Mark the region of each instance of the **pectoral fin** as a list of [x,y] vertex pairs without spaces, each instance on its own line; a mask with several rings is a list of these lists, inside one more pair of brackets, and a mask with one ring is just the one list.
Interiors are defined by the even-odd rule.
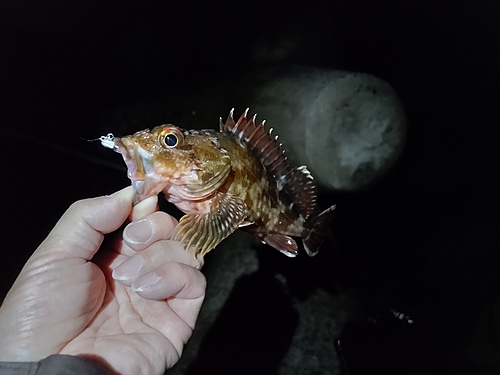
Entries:
[[244,202],[240,199],[231,195],[222,193],[218,193],[211,203],[211,208],[208,213],[188,214],[181,218],[176,229],[176,239],[180,240],[186,248],[194,247],[196,250],[195,255],[201,254],[202,257],[221,242],[225,238],[235,231],[244,220],[248,214],[248,210]]

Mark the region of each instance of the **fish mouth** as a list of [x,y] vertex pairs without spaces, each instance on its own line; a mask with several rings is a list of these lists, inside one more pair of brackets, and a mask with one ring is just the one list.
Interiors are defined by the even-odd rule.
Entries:
[[131,180],[134,191],[133,203],[134,205],[151,196],[156,195],[166,186],[166,182],[162,183],[161,178],[154,171],[154,161],[151,154],[140,147],[137,143],[126,138],[114,138],[115,144],[113,150],[121,154],[126,165],[127,169],[127,177]]
[[186,201],[201,200],[213,195],[216,190],[223,184],[229,175],[231,170],[230,164],[225,165],[220,171],[207,180],[200,179],[199,173],[201,169],[195,166],[190,167],[177,173],[166,172],[161,163],[157,164],[155,161],[155,155],[142,148],[139,138],[139,142],[133,137],[141,136],[146,138],[151,134],[146,131],[142,131],[141,134],[137,133],[130,137],[126,136],[121,138],[115,137],[111,134],[102,138],[101,140],[104,146],[112,149],[117,153],[121,154],[127,168],[127,175],[131,182],[134,189],[133,203],[134,205],[147,198],[158,194],[163,191],[168,197],[168,201]]

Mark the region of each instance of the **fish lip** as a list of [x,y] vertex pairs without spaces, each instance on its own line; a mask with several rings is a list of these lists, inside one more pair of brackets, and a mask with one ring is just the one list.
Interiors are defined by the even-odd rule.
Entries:
[[138,158],[138,153],[136,149],[136,144],[133,142],[131,142],[124,138],[115,138],[115,146],[114,151],[121,154],[126,164],[128,172],[128,176],[131,180],[133,178],[135,179],[144,180],[146,176],[140,176],[140,172],[143,168],[143,162],[142,158]]
[[134,194],[133,203],[135,204],[149,197],[158,193],[157,189],[152,189],[152,184],[147,182],[149,177],[154,173],[154,162],[150,154],[139,146],[137,143],[126,138],[115,138],[115,151],[121,154],[126,165],[128,178],[130,179],[134,190]]
[[115,137],[114,140],[114,144],[113,151],[117,152],[117,153],[121,154],[125,161],[126,161],[130,159],[130,154],[129,150],[125,145],[122,140],[122,138]]

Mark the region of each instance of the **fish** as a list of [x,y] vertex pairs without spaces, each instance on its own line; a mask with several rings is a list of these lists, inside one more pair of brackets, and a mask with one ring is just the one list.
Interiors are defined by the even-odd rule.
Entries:
[[298,245],[294,237],[302,239],[303,247],[309,256],[316,255],[324,240],[335,204],[317,215],[313,215],[317,202],[317,191],[313,177],[305,165],[293,169],[289,166],[277,136],[272,136],[273,129],[265,130],[265,120],[256,125],[256,114],[248,119],[248,108],[235,122],[232,109],[225,122],[219,119],[219,129],[187,130],[171,124],[158,125],[151,130],[145,129],[124,137],[116,137],[111,133],[100,138],[102,145],[121,154],[127,167],[127,173],[134,189],[134,204],[154,195],[163,193],[167,201],[172,203],[184,213],[175,229],[175,238],[183,244],[185,249],[194,248],[195,256],[204,256],[238,228],[254,234],[260,241],[291,257],[298,255]]

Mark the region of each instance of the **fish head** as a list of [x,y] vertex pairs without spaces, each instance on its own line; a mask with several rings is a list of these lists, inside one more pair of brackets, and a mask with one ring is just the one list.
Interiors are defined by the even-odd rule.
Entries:
[[230,159],[223,151],[214,140],[215,135],[211,136],[205,133],[184,130],[173,125],[159,125],[152,130],[146,129],[129,136],[114,139],[114,150],[121,154],[127,166],[128,176],[132,182],[135,193],[134,202],[137,203],[148,197],[163,192],[172,203],[189,200],[199,200],[211,195],[223,184],[230,171]]

